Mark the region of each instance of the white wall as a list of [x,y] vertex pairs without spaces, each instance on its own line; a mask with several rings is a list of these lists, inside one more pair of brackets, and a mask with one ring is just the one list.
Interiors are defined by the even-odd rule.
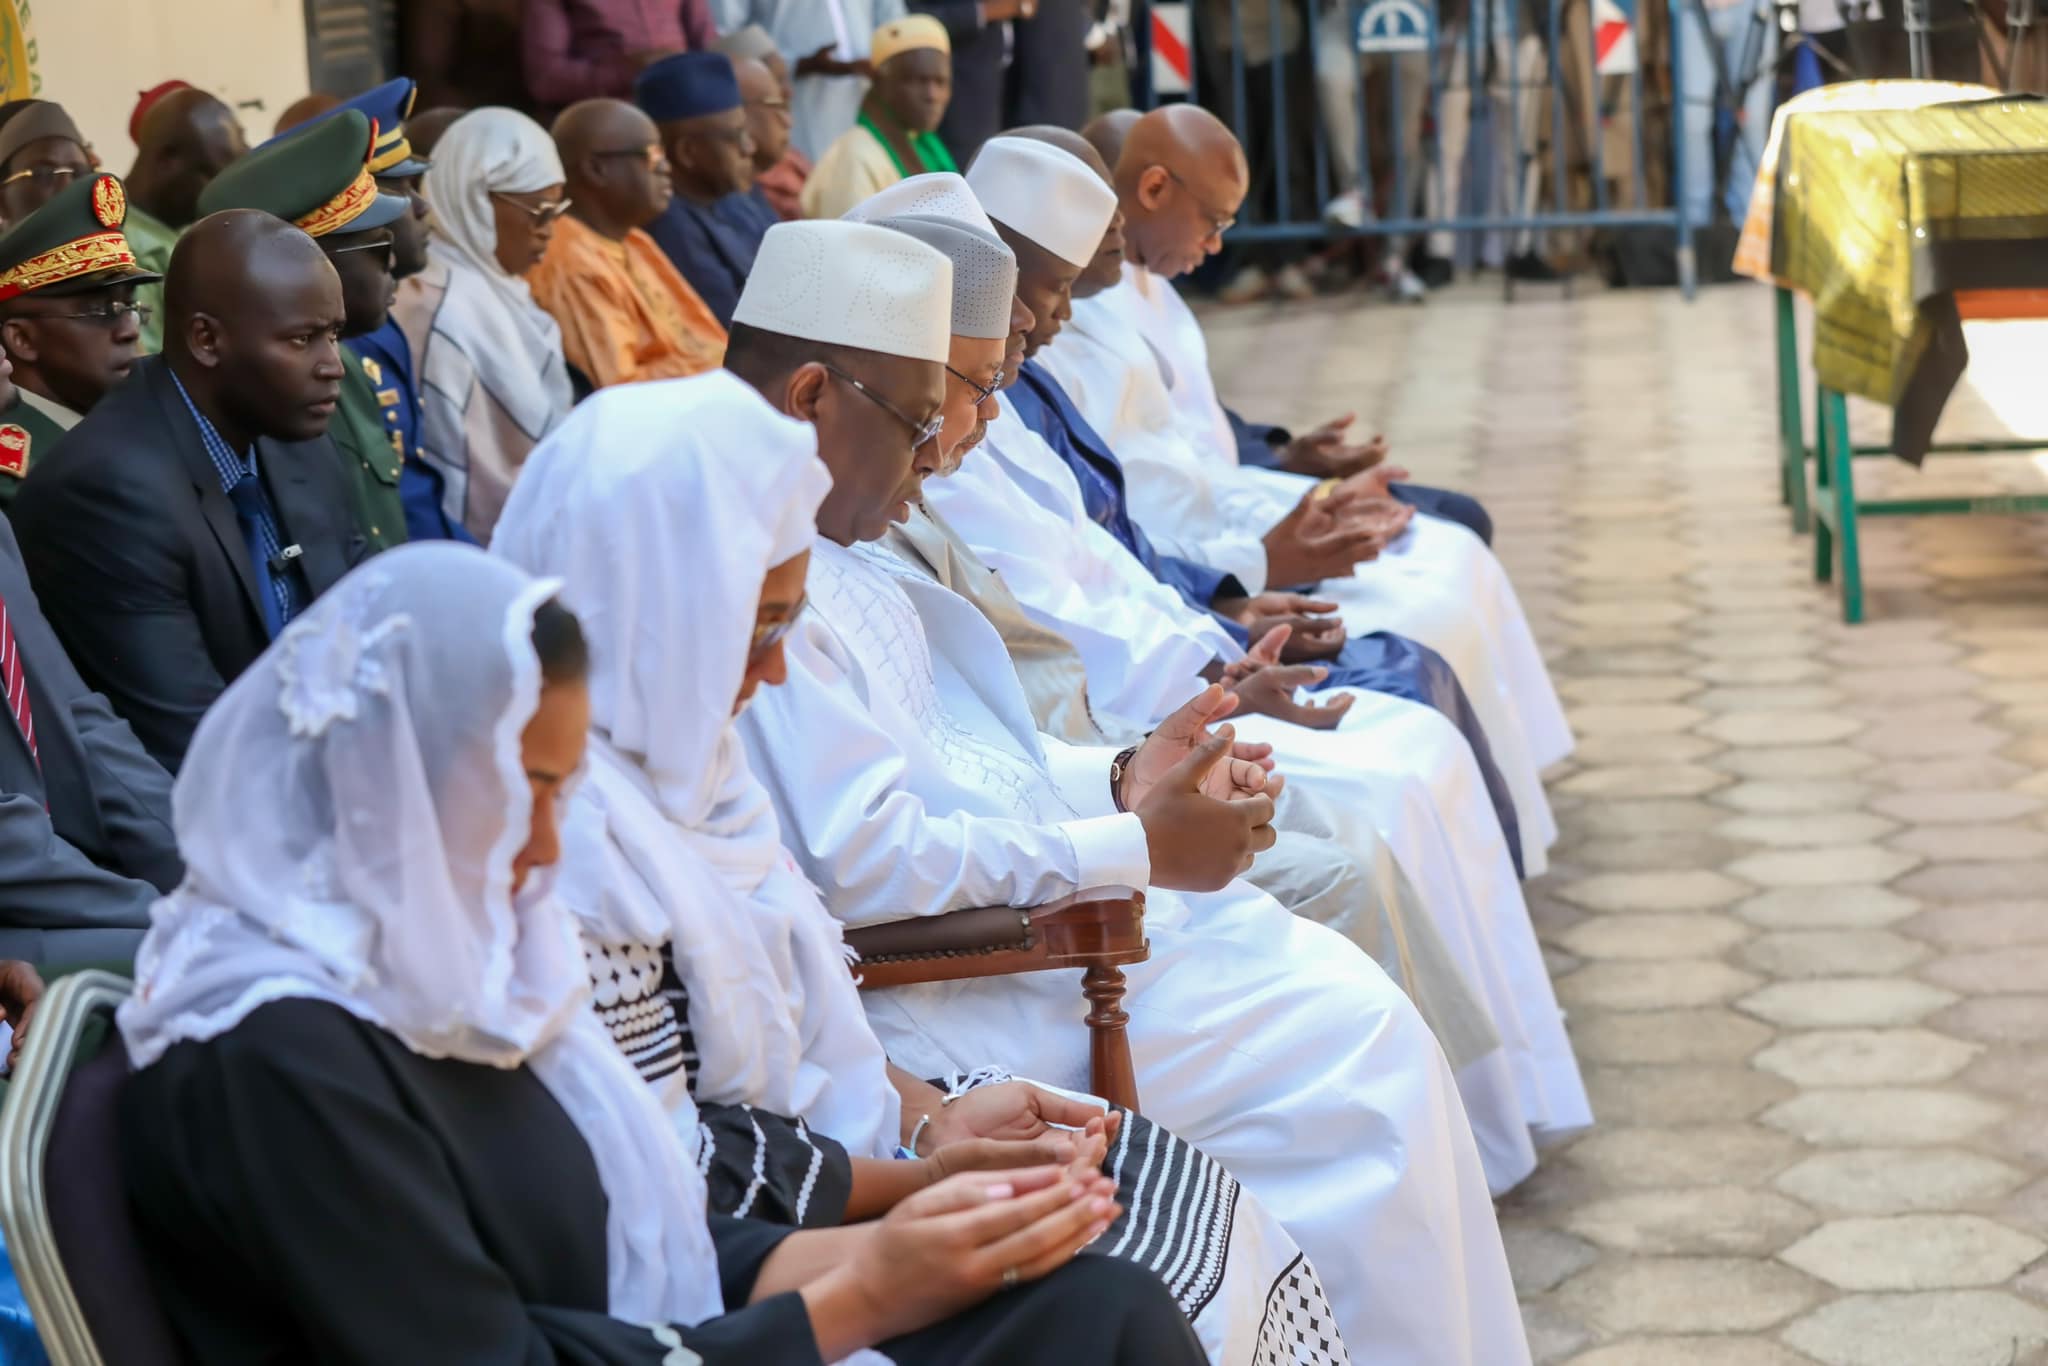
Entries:
[[124,175],[132,164],[133,146],[125,130],[138,93],[166,79],[181,78],[216,94],[236,108],[252,146],[269,137],[278,113],[309,90],[303,0],[14,0],[28,17],[42,97],[61,103],[76,120],[108,169]]

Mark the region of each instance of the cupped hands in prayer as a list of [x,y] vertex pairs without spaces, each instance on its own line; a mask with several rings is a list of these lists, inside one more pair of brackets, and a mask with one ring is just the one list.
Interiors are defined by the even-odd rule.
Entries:
[[1324,702],[1302,702],[1295,699],[1297,690],[1321,683],[1328,675],[1326,667],[1283,663],[1289,627],[1281,624],[1261,636],[1244,658],[1224,667],[1222,684],[1237,697],[1241,714],[1260,714],[1316,729],[1334,729],[1355,700],[1351,694],[1340,694]]
[[1340,652],[1348,635],[1336,603],[1297,593],[1267,592],[1244,598],[1218,598],[1213,604],[1216,610],[1244,627],[1252,641],[1261,641],[1276,629],[1286,627],[1289,633],[1284,639],[1284,654],[1275,662],[1296,663],[1329,658]]
[[1282,451],[1280,467],[1286,471],[1321,478],[1351,476],[1379,465],[1389,453],[1385,437],[1376,434],[1363,444],[1346,441],[1346,432],[1355,422],[1355,414],[1347,413],[1289,441]]
[[1237,743],[1229,725],[1212,732],[1207,727],[1236,710],[1238,698],[1214,683],[1166,719],[1139,748],[1125,776],[1124,805],[1144,823],[1154,885],[1178,890],[1207,891],[1219,889],[1249,868],[1255,855],[1273,846],[1273,803],[1285,780],[1272,772],[1270,745]]

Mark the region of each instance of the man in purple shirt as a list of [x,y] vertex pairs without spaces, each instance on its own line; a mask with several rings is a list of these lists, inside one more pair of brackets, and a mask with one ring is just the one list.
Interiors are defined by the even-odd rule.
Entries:
[[539,106],[560,107],[593,97],[631,98],[635,76],[651,61],[677,52],[708,50],[719,38],[706,0],[524,0],[522,43],[523,66],[529,95]]

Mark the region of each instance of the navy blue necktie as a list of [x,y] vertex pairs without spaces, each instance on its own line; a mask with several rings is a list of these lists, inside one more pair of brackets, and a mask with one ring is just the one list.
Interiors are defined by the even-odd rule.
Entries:
[[273,581],[275,572],[271,563],[270,538],[265,535],[265,501],[259,478],[253,473],[246,473],[226,492],[236,512],[252,565],[261,586],[258,593],[268,634],[274,640],[284,625],[283,613]]

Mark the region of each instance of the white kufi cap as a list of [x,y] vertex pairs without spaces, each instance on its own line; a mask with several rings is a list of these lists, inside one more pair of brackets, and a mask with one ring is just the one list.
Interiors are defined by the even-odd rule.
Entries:
[[1118,206],[1116,193],[1084,162],[1066,151],[1034,139],[1004,136],[985,142],[966,175],[967,182],[990,218],[1014,230],[1070,264],[1085,267],[1092,262]]
[[992,233],[993,225],[966,179],[954,172],[931,172],[905,178],[881,190],[842,215],[843,220],[855,222],[875,222],[881,219],[908,216],[933,217],[954,220]]
[[947,255],[953,265],[952,333],[956,336],[984,339],[1006,339],[1010,333],[1010,317],[1019,271],[1014,253],[995,233],[939,217],[903,216],[878,220],[875,225],[913,236]]
[[780,223],[765,234],[733,315],[734,322],[781,335],[943,364],[950,354],[954,267],[946,255],[904,234],[871,225],[821,220]]

